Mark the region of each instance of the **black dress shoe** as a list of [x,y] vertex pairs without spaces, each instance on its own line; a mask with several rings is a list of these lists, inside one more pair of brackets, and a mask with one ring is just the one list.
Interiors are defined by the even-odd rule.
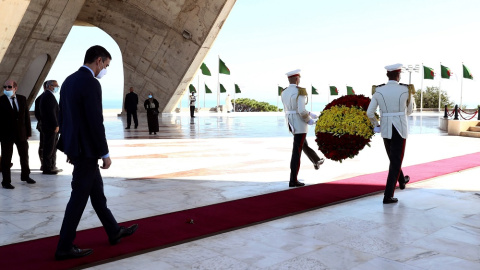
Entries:
[[301,182],[298,181],[293,183],[291,182],[289,183],[289,187],[298,187],[305,186],[305,184]]
[[58,171],[50,170],[45,170],[41,173],[43,174],[50,175],[54,175],[58,174]]
[[113,238],[109,238],[109,241],[111,245],[115,245],[119,243],[122,237],[123,238],[132,235],[137,229],[138,228],[138,224],[135,224],[131,226],[127,228],[128,227],[121,226],[118,232]]
[[130,129],[130,127],[126,127],[125,129]]
[[6,189],[12,189],[16,188],[12,185],[10,184],[12,183],[5,183],[7,184],[2,183],[2,187]]
[[137,129],[138,126],[137,125],[133,128]]
[[74,245],[69,251],[65,252],[57,251],[55,254],[55,259],[58,260],[63,260],[77,258],[83,257],[91,254],[92,252],[93,254],[93,249],[80,249],[76,246]]
[[396,203],[398,202],[398,199],[393,197],[384,197],[383,202],[383,204],[387,204]]
[[401,182],[399,182],[399,186],[401,190],[405,189],[406,185],[410,180],[410,177],[409,176],[405,176],[404,178],[404,182],[399,181]]
[[21,179],[21,181],[24,181],[28,183],[29,184],[35,184],[36,182],[36,181],[32,179],[29,177],[25,179]]

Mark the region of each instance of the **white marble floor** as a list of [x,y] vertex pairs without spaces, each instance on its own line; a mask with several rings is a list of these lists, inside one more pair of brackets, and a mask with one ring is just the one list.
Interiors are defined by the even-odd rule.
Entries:
[[[478,179],[479,167],[408,185],[406,190],[395,192],[400,202],[394,205],[382,205],[382,194],[371,196],[264,223],[97,266],[91,269],[480,269],[480,183]],[[290,137],[264,137],[266,138],[109,140],[113,164],[109,170],[102,170],[109,207],[120,222],[287,189],[291,141]],[[14,155],[13,180],[14,190],[0,189],[0,246],[58,234],[69,194],[72,167],[65,163],[65,155],[58,153],[58,166],[65,171],[56,176],[40,174],[37,153],[38,141],[32,139],[30,146],[31,177],[38,182],[34,185],[28,185],[19,181],[20,170],[18,156]],[[355,158],[341,164],[327,160],[319,171],[315,171],[304,157],[299,176],[307,184],[326,182],[358,175],[387,170],[388,163],[381,138],[375,136],[371,148],[366,148]],[[477,152],[480,148],[480,139],[420,134],[409,136],[404,163],[405,166]],[[78,229],[84,229],[101,226],[91,206],[87,206]],[[314,137],[308,137],[309,143],[314,146]]]

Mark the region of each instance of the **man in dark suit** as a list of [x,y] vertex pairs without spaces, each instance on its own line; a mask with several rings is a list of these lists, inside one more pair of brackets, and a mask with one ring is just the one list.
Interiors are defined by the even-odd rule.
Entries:
[[124,107],[127,113],[127,127],[124,129],[130,129],[132,115],[133,117],[134,122],[135,126],[135,130],[138,126],[137,110],[138,100],[138,96],[134,91],[133,87],[130,87],[129,91],[130,91],[125,97]]
[[[43,170],[43,134],[41,128],[41,123],[40,104],[41,99],[43,96],[44,92],[43,92],[36,98],[35,103],[35,109],[34,113],[37,120],[37,124],[36,128],[39,132],[40,139],[39,140],[39,147],[38,151],[39,157],[41,164],[40,170]],[[46,80],[43,84],[43,88],[45,92],[47,81]]]
[[88,49],[85,55],[84,64],[78,71],[70,75],[63,83],[60,94],[60,108],[59,123],[62,143],[59,143],[67,157],[69,162],[74,165],[71,196],[67,205],[60,233],[60,237],[55,255],[56,260],[60,260],[83,257],[92,253],[93,249],[80,249],[73,244],[76,234],[76,230],[87,202],[89,199],[107,234],[111,245],[117,244],[121,238],[132,235],[138,227],[137,223],[127,228],[119,225],[107,206],[103,186],[103,181],[99,170],[98,159],[102,158],[103,164],[102,169],[109,169],[111,161],[103,123],[102,104],[102,92],[101,85],[95,77],[99,79],[104,76],[111,60],[111,56],[105,48],[97,45]]
[[42,155],[42,166],[43,174],[56,174],[63,170],[56,168],[56,147],[58,140],[59,125],[58,123],[59,105],[53,93],[58,92],[59,88],[57,81],[53,80],[49,80],[45,82],[45,90],[39,102],[39,111],[41,122],[41,140],[43,148]]
[[37,183],[30,177],[28,150],[29,145],[27,140],[31,135],[31,125],[28,106],[25,97],[21,95],[15,95],[18,88],[16,81],[12,80],[7,80],[4,84],[4,95],[0,97],[0,130],[2,174],[2,187],[6,189],[14,189],[14,187],[11,183],[11,175],[10,166],[13,153],[13,146],[15,143],[20,158],[21,170],[21,180],[31,184]]

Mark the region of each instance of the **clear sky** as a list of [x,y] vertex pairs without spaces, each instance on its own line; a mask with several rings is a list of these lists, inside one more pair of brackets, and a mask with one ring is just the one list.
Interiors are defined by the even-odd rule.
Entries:
[[[313,98],[313,111],[319,111],[332,98],[328,96],[328,85],[335,85],[341,94],[346,94],[346,85],[352,86],[357,94],[370,95],[372,85],[386,82],[384,66],[396,63],[424,65],[433,68],[438,75],[435,80],[423,80],[423,86],[441,86],[455,102],[459,103],[462,79],[462,61],[474,75],[474,80],[463,80],[463,102],[470,108],[480,104],[480,89],[478,79],[480,75],[480,39],[478,33],[480,29],[480,1],[474,0],[445,1],[441,0],[339,0],[335,1],[313,0],[238,0],[204,61],[212,73],[212,77],[197,74],[192,82],[196,87],[200,79],[200,100],[197,105],[203,106],[203,82],[215,93],[206,95],[207,107],[216,105],[218,56],[224,61],[231,71],[231,75],[220,75],[220,81],[233,97],[233,84],[237,83],[243,92],[235,97],[251,98],[277,105],[277,85],[286,87],[288,83],[284,74],[293,69],[302,68],[301,85],[310,91],[311,84],[321,93]],[[61,81],[81,65],[85,50],[92,45],[98,44],[106,47],[112,54],[113,60],[107,74],[101,81],[104,91],[105,107],[120,107],[123,96],[123,72],[119,49],[113,40],[99,29],[83,27],[74,27],[59,55],[48,77]],[[449,80],[440,80],[440,62],[451,69],[456,75]],[[412,82],[418,90],[422,84],[422,73],[412,73]],[[401,82],[408,83],[408,73],[404,73]],[[224,103],[226,94],[222,94],[220,101]],[[186,96],[181,105],[187,107]]]

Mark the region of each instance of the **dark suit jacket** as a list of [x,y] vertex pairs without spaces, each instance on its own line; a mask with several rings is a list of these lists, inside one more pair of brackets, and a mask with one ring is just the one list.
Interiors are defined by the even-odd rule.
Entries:
[[54,132],[57,126],[59,126],[58,121],[59,110],[59,106],[54,94],[47,90],[41,95],[42,97],[39,103],[39,109],[41,121],[41,128],[43,132]]
[[76,157],[99,158],[105,155],[109,152],[103,123],[102,102],[102,91],[100,83],[98,81],[87,68],[81,67],[78,71],[72,74],[66,79],[62,85],[60,95],[60,106],[59,122],[61,137],[62,152],[71,157]]
[[125,100],[124,107],[126,111],[135,111],[137,110],[138,100],[138,96],[136,93],[132,92],[131,92],[126,95]]
[[40,101],[44,94],[44,91],[43,93],[39,95],[35,101],[35,116],[37,120],[37,124],[36,129],[41,132],[41,122],[40,105]]
[[26,141],[31,135],[31,125],[29,113],[25,96],[20,95],[16,95],[18,106],[18,117],[15,117],[15,114],[11,104],[7,96],[4,95],[0,97],[0,140],[6,142],[14,142],[15,140]]

